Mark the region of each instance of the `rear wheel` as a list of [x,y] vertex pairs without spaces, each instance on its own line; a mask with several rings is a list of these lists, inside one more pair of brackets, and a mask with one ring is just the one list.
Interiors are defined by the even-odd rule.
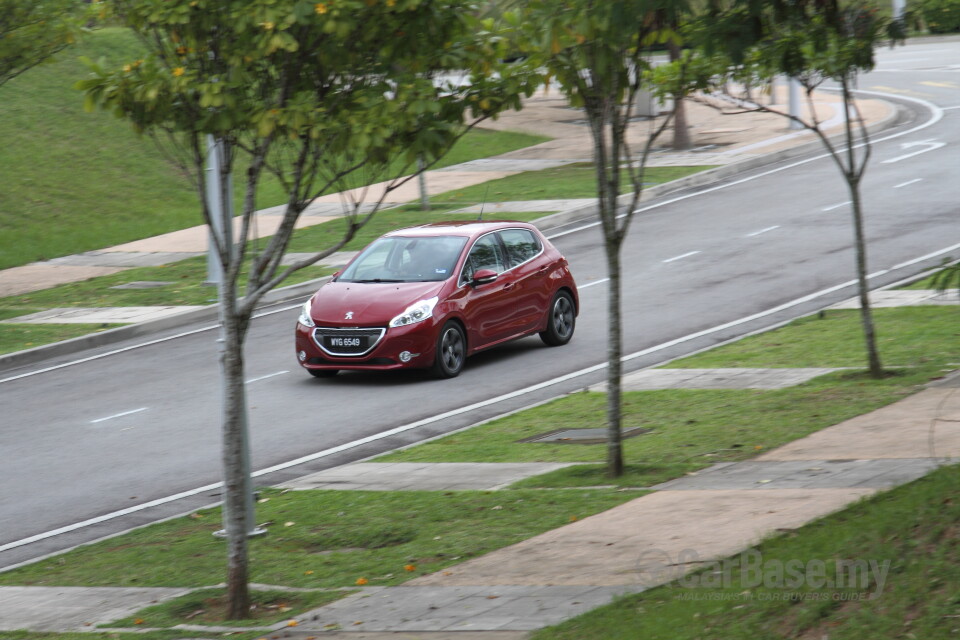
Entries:
[[544,343],[550,346],[559,346],[568,343],[573,336],[576,320],[575,306],[571,295],[566,291],[559,291],[555,296],[551,305],[546,330],[539,334]]
[[459,324],[453,321],[448,321],[443,327],[438,337],[434,364],[432,370],[433,374],[440,378],[454,378],[462,371],[466,356],[466,341],[462,330]]
[[316,378],[331,378],[336,376],[339,372],[339,370],[333,370],[323,369],[319,370],[313,369],[307,369],[308,373],[312,376]]

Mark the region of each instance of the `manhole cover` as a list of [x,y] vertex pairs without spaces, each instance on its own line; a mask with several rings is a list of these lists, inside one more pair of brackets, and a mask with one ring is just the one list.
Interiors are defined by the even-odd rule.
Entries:
[[[582,444],[599,444],[607,442],[607,428],[587,428],[585,429],[567,429],[554,431],[524,439],[519,441],[525,443],[559,443]],[[621,438],[629,438],[651,432],[650,429],[636,427],[621,431]]]
[[161,281],[135,281],[110,287],[112,289],[149,289],[162,287],[173,284],[173,282]]

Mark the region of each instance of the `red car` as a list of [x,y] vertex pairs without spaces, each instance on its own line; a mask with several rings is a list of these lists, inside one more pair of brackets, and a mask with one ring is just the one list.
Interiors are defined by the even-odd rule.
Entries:
[[579,304],[577,289],[566,260],[533,225],[519,222],[476,222],[435,223],[393,231],[371,243],[303,305],[296,329],[296,353],[301,365],[314,377],[329,377],[341,370],[388,370],[404,368],[430,368],[440,378],[457,377],[470,354],[514,339],[537,333],[547,345],[564,345],[572,338]]

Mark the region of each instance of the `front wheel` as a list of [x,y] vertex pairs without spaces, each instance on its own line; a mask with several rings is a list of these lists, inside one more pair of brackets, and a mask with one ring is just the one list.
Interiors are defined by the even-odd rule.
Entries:
[[549,346],[559,346],[568,343],[573,336],[576,320],[575,306],[571,295],[565,291],[559,291],[555,296],[551,305],[546,330],[539,334],[543,342]]
[[433,374],[439,378],[454,378],[462,371],[466,356],[466,341],[462,330],[459,324],[453,321],[448,321],[443,327],[438,337],[434,364],[432,370]]

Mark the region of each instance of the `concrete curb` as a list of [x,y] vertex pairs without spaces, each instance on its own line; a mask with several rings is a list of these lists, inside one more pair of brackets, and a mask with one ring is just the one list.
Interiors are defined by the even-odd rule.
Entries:
[[[217,305],[211,305],[203,309],[188,311],[166,318],[130,325],[9,354],[0,355],[0,372],[47,359],[63,356],[201,322],[217,322]],[[806,155],[823,148],[819,139],[802,144],[711,169],[667,183],[644,189],[641,203],[679,191],[708,185],[728,177],[774,163]],[[303,298],[310,295],[324,283],[329,280],[328,276],[273,290],[264,296],[258,309]],[[556,213],[533,221],[536,226],[545,232],[579,221],[593,221],[596,216],[596,205],[587,205]],[[889,100],[895,107],[892,114],[867,128],[870,135],[890,127],[901,118],[903,109],[911,110],[912,104]],[[625,207],[629,203],[630,195],[618,198],[618,207]],[[843,135],[831,136],[831,141]]]

